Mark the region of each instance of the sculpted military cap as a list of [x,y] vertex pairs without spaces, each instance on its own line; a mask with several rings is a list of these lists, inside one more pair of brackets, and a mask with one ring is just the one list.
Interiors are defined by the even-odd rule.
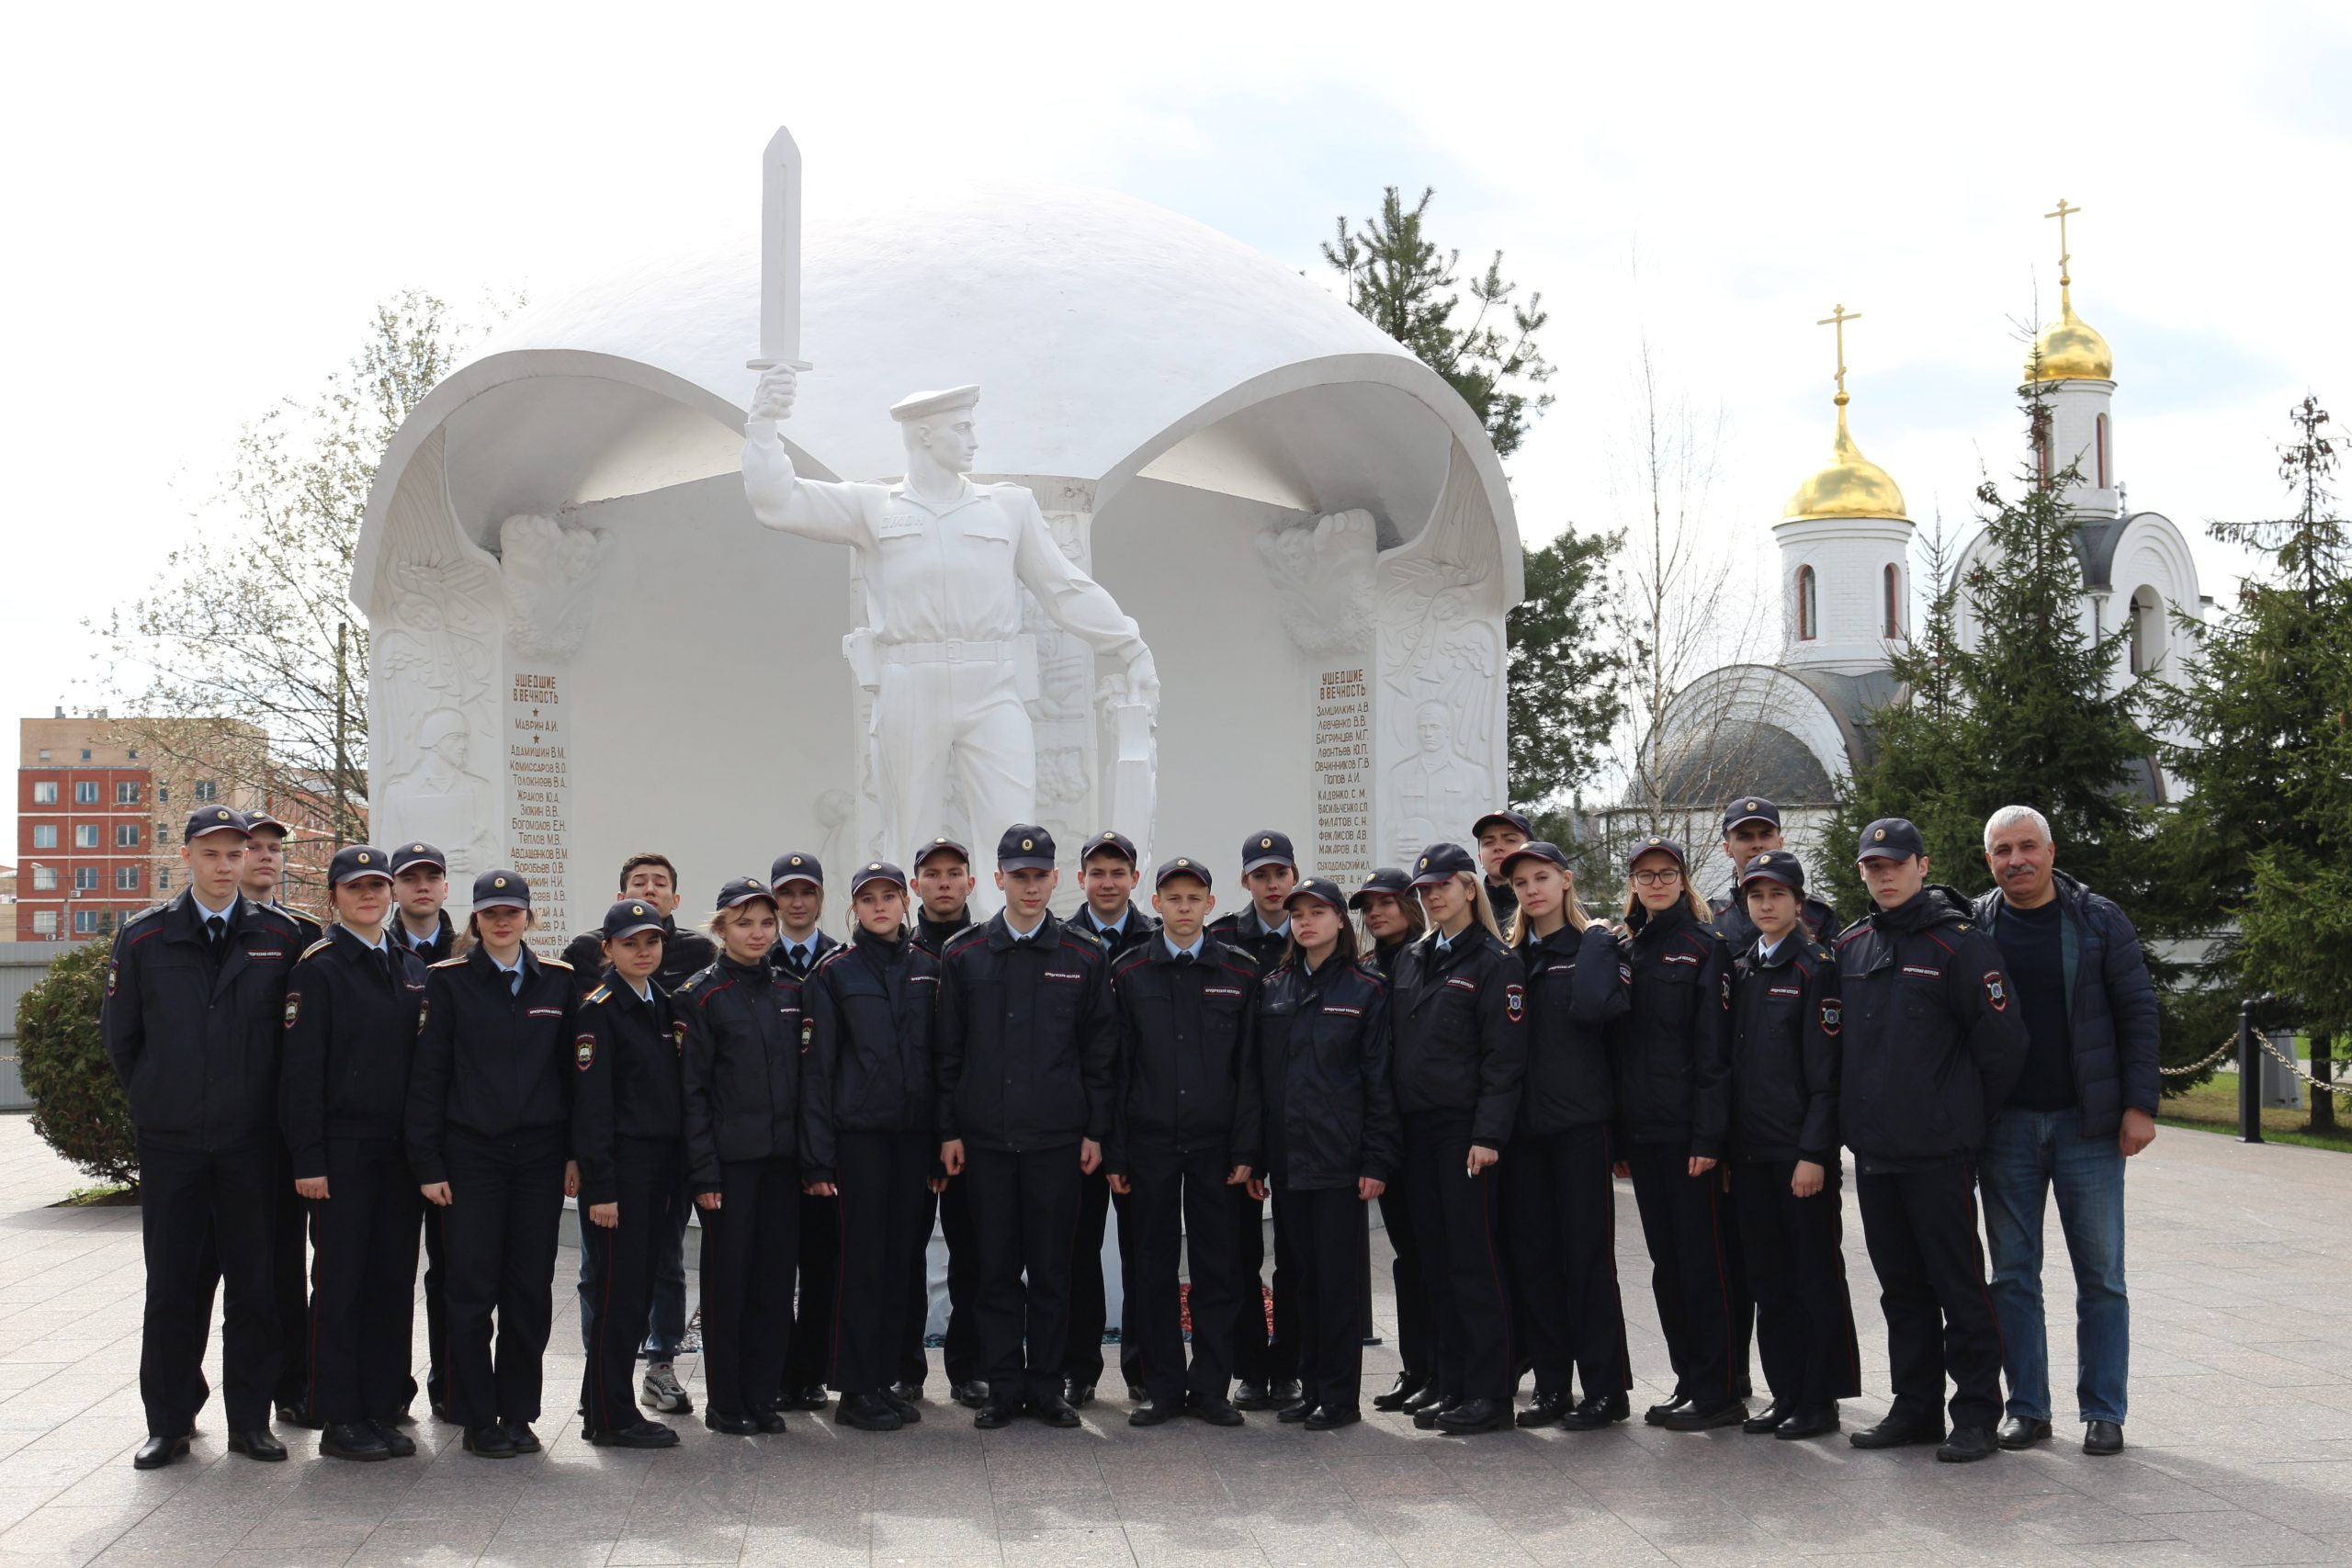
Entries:
[[746,875],[730,879],[722,885],[715,902],[715,910],[723,912],[755,899],[763,899],[774,904],[774,895],[770,886],[756,877]]
[[1688,874],[1688,857],[1684,846],[1673,840],[1658,836],[1646,836],[1634,840],[1628,850],[1625,863],[1629,871],[1643,855],[1655,852],[1661,852],[1668,854],[1684,873]]
[[341,886],[372,877],[390,880],[390,860],[383,851],[371,845],[347,845],[334,854],[329,870],[329,879],[332,886]]
[[1858,844],[1857,863],[1872,859],[1905,860],[1924,854],[1924,844],[1918,830],[1911,821],[1900,818],[1875,820],[1863,829]]
[[650,903],[641,899],[623,899],[612,905],[605,916],[601,929],[603,939],[608,942],[620,940],[645,931],[663,931],[664,919]]
[[997,861],[1000,870],[1053,869],[1056,863],[1056,849],[1051,836],[1043,827],[1033,824],[1016,824],[1005,830],[998,845]]
[[232,833],[250,838],[245,819],[242,814],[232,808],[217,806],[205,806],[192,812],[184,829],[184,843],[192,843],[198,839],[215,833]]
[[1481,836],[1491,827],[1507,827],[1515,830],[1523,838],[1532,839],[1532,829],[1529,818],[1516,811],[1506,807],[1491,811],[1481,817],[1472,826],[1472,836],[1474,840]]
[[1461,846],[1450,842],[1430,845],[1416,861],[1412,873],[1412,885],[1417,887],[1443,882],[1458,874],[1477,873],[1477,865],[1474,856]]
[[266,831],[274,832],[282,840],[292,836],[291,829],[265,807],[244,812],[249,835]]
[[531,896],[529,886],[520,874],[509,869],[494,869],[482,872],[474,881],[471,903],[475,910],[496,908],[531,908]]
[[1802,895],[1804,884],[1804,867],[1793,853],[1784,851],[1765,851],[1754,856],[1740,875],[1739,884],[1743,891],[1750,885],[1761,881],[1777,882]]
[[1299,883],[1285,898],[1283,907],[1287,909],[1303,898],[1311,898],[1324,903],[1343,913],[1347,907],[1346,897],[1335,881],[1321,877],[1310,877]]
[[977,405],[980,390],[978,385],[966,385],[940,390],[915,392],[892,406],[889,411],[891,418],[902,423]]
[[1351,908],[1361,909],[1369,896],[1386,895],[1401,897],[1410,895],[1412,881],[1401,868],[1381,867],[1373,871],[1349,900]]
[[1543,861],[1565,871],[1569,869],[1566,857],[1556,846],[1547,841],[1531,840],[1505,855],[1499,864],[1498,872],[1507,878],[1518,864],[1528,860]]
[[1161,863],[1155,871],[1153,884],[1156,889],[1175,877],[1191,877],[1200,882],[1204,888],[1214,888],[1211,874],[1205,863],[1193,857],[1178,857]]
[[966,846],[955,840],[944,836],[934,838],[917,851],[912,859],[912,868],[918,873],[929,859],[937,854],[945,853],[969,866],[971,857]]
[[1242,846],[1242,871],[1244,875],[1264,865],[1276,864],[1297,867],[1291,840],[1279,831],[1262,830],[1247,836]]
[[391,872],[395,876],[412,865],[426,865],[446,873],[447,862],[442,852],[435,846],[421,841],[411,841],[394,847],[390,852]]
[[1086,842],[1080,856],[1081,864],[1097,854],[1106,852],[1118,854],[1132,865],[1137,863],[1137,852],[1134,842],[1125,836],[1114,830],[1106,829],[1097,833]]
[[822,867],[816,857],[804,852],[788,852],[777,857],[772,864],[769,886],[779,890],[789,882],[806,881],[821,889],[824,886]]
[[904,892],[908,886],[907,876],[898,866],[887,862],[875,861],[865,863],[851,875],[850,891],[853,899],[862,888],[872,883],[881,882],[895,886]]
[[1781,810],[1773,801],[1758,796],[1747,796],[1733,800],[1727,805],[1723,817],[1723,829],[1725,835],[1743,824],[1754,821],[1766,822],[1777,829],[1781,826]]

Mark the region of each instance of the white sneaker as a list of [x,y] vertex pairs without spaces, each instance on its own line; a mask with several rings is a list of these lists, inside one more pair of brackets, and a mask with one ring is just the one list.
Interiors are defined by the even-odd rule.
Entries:
[[694,1407],[692,1400],[676,1379],[672,1363],[664,1361],[650,1363],[642,1382],[641,1403],[657,1411],[672,1414],[691,1412]]

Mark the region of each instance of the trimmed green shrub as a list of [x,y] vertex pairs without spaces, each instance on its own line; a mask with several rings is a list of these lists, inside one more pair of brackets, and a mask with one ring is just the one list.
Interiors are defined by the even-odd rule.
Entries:
[[71,946],[52,963],[46,976],[25,993],[17,1010],[19,1076],[33,1104],[33,1128],[54,1150],[90,1177],[107,1184],[135,1186],[139,1178],[136,1139],[124,1092],[104,1051],[99,1025],[110,946],[103,940]]

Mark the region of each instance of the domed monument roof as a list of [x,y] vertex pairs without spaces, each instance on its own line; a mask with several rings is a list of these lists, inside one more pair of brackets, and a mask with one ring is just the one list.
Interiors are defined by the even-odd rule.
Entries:
[[2083,379],[2113,380],[2113,354],[2103,335],[2079,319],[2071,303],[2070,252],[2066,241],[2066,219],[2083,210],[2061,198],[2055,210],[2043,216],[2059,220],[2061,240],[2061,312],[2058,320],[2041,330],[2023,369],[2029,384]]
[[[1515,603],[1520,558],[1509,493],[1479,420],[1442,378],[1329,292],[1239,242],[1173,211],[1105,190],[1022,180],[912,190],[853,210],[811,203],[802,244],[803,355],[812,363],[783,436],[810,478],[890,479],[905,467],[890,405],[919,388],[978,383],[979,474],[1070,477],[1098,482],[1099,501],[1138,474],[1317,511],[1368,505],[1408,536],[1427,521],[1451,453],[1468,458],[1498,535]],[[448,503],[475,541],[488,546],[499,521],[735,471],[759,337],[760,245],[746,210],[679,254],[625,265],[594,284],[530,308],[503,325],[417,408],[387,455],[370,505],[371,521],[389,504],[404,464],[438,434]],[[354,596],[364,603],[375,566],[371,529],[355,562]]]
[[1859,314],[1847,312],[1841,302],[1821,324],[1832,324],[1838,329],[1835,406],[1837,410],[1837,426],[1830,460],[1799,485],[1783,508],[1783,520],[1793,521],[1850,517],[1906,519],[1902,493],[1889,474],[1861,455],[1849,430],[1846,410],[1850,400],[1844,385],[1847,369],[1843,357],[1842,334],[1845,322],[1860,319]]

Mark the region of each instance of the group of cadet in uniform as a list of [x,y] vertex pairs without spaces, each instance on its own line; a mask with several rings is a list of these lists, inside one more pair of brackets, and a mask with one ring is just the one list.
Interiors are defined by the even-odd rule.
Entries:
[[[1105,1229],[1114,1222],[1124,1295],[1116,1359],[1138,1427],[1184,1416],[1231,1427],[1254,1409],[1314,1431],[1357,1423],[1370,1311],[1368,1204],[1392,1242],[1401,1374],[1370,1403],[1446,1435],[1625,1421],[1633,1382],[1615,1258],[1613,1179],[1631,1179],[1673,1381],[1650,1424],[1803,1438],[1835,1431],[1860,1375],[1841,1242],[1841,1147],[1853,1153],[1860,1211],[1887,1319],[1894,1405],[1855,1446],[1934,1443],[1950,1461],[1994,1453],[2002,1359],[1974,1214],[1973,1158],[2027,1051],[1999,950],[1929,867],[1910,822],[1871,823],[1858,857],[1873,908],[1849,931],[1807,888],[1770,801],[1746,799],[1724,816],[1734,890],[1712,907],[1693,889],[1686,849],[1663,836],[1634,844],[1621,919],[1589,914],[1566,857],[1508,809],[1351,889],[1300,872],[1284,834],[1250,834],[1229,912],[1205,862],[1178,855],[1146,872],[1127,839],[1101,832],[1080,853],[1085,904],[1057,918],[1057,846],[1042,827],[1013,826],[996,846],[1001,912],[972,923],[973,857],[944,837],[841,878],[848,940],[820,933],[826,872],[804,852],[718,887],[703,934],[677,925],[678,874],[662,855],[631,856],[605,919],[552,961],[531,945],[533,888],[511,868],[478,875],[462,931],[445,915],[446,861],[431,844],[345,847],[332,860],[323,929],[275,899],[285,829],[270,818],[207,806],[186,826],[187,890],[121,928],[107,978],[104,1034],[139,1131],[147,1273],[141,1469],[188,1451],[215,1283],[225,1284],[224,1393],[230,1450],[281,1460],[270,1418],[319,1428],[322,1454],[367,1461],[411,1454],[413,1299],[423,1237],[431,1407],[485,1458],[535,1452],[563,1200],[580,1212],[581,1422],[593,1444],[658,1449],[680,1439],[656,1415],[694,1409],[671,1364],[687,1337],[684,1238],[698,1215],[703,1421],[718,1434],[781,1433],[795,1409],[879,1432],[922,1419],[929,1243],[945,1237],[949,1390],[980,1426],[1078,1426],[1103,1372]],[[1771,1396],[1752,1410],[1751,1337]]]

